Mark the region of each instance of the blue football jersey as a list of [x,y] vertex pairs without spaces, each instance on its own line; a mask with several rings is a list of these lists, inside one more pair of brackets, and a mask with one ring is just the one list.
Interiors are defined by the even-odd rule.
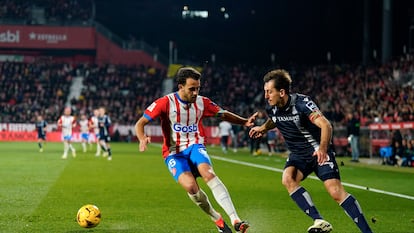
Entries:
[[[318,150],[321,136],[321,130],[319,127],[312,123],[309,117],[314,111],[320,111],[318,106],[309,98],[311,97],[296,93],[289,96],[288,102],[284,108],[279,108],[275,106],[268,106],[266,109],[267,114],[279,130],[283,137],[288,148],[291,153],[291,156],[296,156],[304,158],[311,158],[314,151]],[[332,144],[329,147],[328,150],[332,149]]]

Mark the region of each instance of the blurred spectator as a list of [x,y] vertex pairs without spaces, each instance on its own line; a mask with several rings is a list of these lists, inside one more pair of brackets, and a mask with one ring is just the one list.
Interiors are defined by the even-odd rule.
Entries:
[[232,130],[232,124],[229,122],[224,120],[220,122],[218,126],[219,130],[220,142],[222,150],[225,153],[227,153],[228,149],[229,139],[231,136],[232,138],[234,137],[234,133]]
[[354,113],[350,112],[347,117],[347,135],[351,148],[352,159],[351,162],[359,162],[359,145],[360,139],[359,141],[360,135],[360,122],[359,118],[358,113]]

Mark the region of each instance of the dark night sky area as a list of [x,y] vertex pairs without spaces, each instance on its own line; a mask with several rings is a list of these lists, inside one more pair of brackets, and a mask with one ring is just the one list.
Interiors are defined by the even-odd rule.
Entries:
[[[177,46],[179,59],[189,59],[202,62],[210,59],[211,54],[216,54],[217,61],[228,63],[236,62],[262,64],[270,64],[270,54],[274,52],[278,63],[319,63],[324,62],[327,51],[331,51],[334,62],[361,63],[363,26],[363,0],[342,0],[338,1],[320,0],[297,0],[283,1],[245,0],[199,1],[191,0],[186,1],[176,0],[96,0],[96,19],[111,30],[123,38],[127,39],[131,35],[138,39],[142,39],[151,45],[159,48],[162,53],[168,55],[168,40],[174,40]],[[403,45],[408,45],[410,19],[414,16],[414,1],[405,0],[399,1],[394,0],[392,4],[393,14],[393,30],[392,34],[393,46],[393,55],[401,55]],[[380,53],[381,49],[382,0],[369,0],[370,6],[370,45]],[[209,10],[209,19],[182,20],[181,11],[184,5],[188,5],[191,10]],[[223,6],[230,15],[229,19],[224,19],[223,14],[219,9]]]

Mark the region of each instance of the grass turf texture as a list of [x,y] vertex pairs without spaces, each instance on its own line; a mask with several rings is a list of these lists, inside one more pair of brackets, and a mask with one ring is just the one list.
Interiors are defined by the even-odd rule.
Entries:
[[[138,144],[113,143],[113,161],[108,161],[101,157],[95,157],[93,151],[82,154],[80,144],[74,144],[78,151],[76,159],[69,156],[67,160],[61,160],[63,147],[62,143],[47,143],[43,153],[38,153],[37,143],[19,143],[1,142],[0,150],[0,232],[122,232],[163,233],[209,233],[216,232],[215,226],[205,214],[191,202],[180,186],[176,184],[166,168],[160,154],[160,144],[150,144],[148,152],[138,153]],[[251,223],[249,233],[304,232],[312,222],[296,205],[290,198],[281,183],[281,173],[219,160],[212,158],[215,170],[230,192],[239,215]],[[414,228],[414,201],[359,189],[346,187],[359,201],[374,232],[411,232]],[[353,164],[348,163],[348,158],[337,157],[338,162],[344,161],[346,165],[340,167],[343,182],[414,196],[414,169],[397,168],[379,165]],[[310,193],[321,214],[333,225],[335,233],[359,232],[357,227],[336,203],[329,197],[319,180],[308,179],[302,183]],[[209,147],[209,154],[281,169],[284,164],[284,158],[263,156],[253,157],[245,150],[235,153],[222,154],[219,147]],[[75,218],[78,210],[82,205],[89,203],[97,205],[102,213],[102,222],[94,229],[84,229],[77,225]],[[208,187],[199,179],[200,186],[206,191],[215,208],[225,215],[214,199]],[[373,216],[377,220],[375,224],[370,221]],[[226,215],[225,220],[229,221]]]

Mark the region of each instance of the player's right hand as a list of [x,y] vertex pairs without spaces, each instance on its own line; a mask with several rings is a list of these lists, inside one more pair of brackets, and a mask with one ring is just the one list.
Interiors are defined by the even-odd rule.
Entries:
[[262,130],[261,131],[260,126],[256,126],[252,128],[251,128],[249,132],[249,137],[254,138],[259,138],[263,136],[264,134]]
[[142,152],[146,150],[147,148],[147,143],[148,145],[151,141],[151,138],[147,136],[146,135],[144,140],[139,140],[139,151]]

